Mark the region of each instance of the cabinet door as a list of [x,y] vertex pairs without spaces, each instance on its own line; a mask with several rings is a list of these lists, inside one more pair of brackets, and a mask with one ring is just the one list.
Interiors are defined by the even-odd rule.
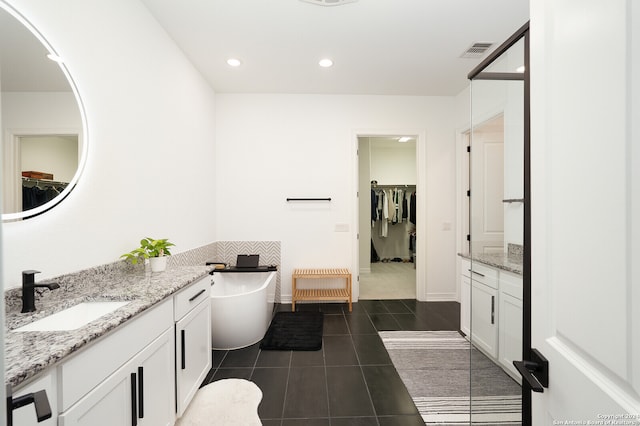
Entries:
[[488,355],[496,359],[498,355],[497,348],[498,341],[497,336],[497,291],[490,287],[472,280],[471,285],[471,302],[472,306],[471,315],[472,343]]
[[[175,417],[173,413],[173,377],[171,372],[172,360],[172,330],[169,329],[65,412],[59,416],[60,426],[64,426],[163,425],[172,425]],[[144,380],[140,381],[140,368],[141,366]],[[139,399],[142,388],[143,399]]]
[[34,393],[45,389],[52,414],[52,417],[42,422],[38,423],[34,404],[29,404],[20,408],[13,410],[13,425],[20,426],[55,426],[57,423],[57,402],[56,391],[55,370],[51,369],[47,373],[26,385],[20,388],[13,393],[14,398],[30,393]]
[[468,276],[462,275],[461,278],[461,296],[460,319],[460,327],[462,332],[469,336],[470,336],[471,294],[471,281]]
[[211,341],[210,300],[206,300],[197,306],[182,319],[176,323],[176,365],[177,413],[178,417],[182,416],[188,405],[203,381],[211,367]]
[[166,426],[173,425],[175,420],[175,388],[173,371],[174,361],[174,349],[173,328],[168,330],[137,356],[134,370],[138,383],[137,406],[138,426]]
[[522,320],[523,310],[522,301],[501,291],[499,308],[500,312],[499,335],[499,361],[505,370],[515,379],[520,383],[521,381],[521,376],[513,365],[513,360],[522,360]]
[[126,365],[113,374],[65,412],[59,416],[59,426],[90,426],[135,425],[136,420],[132,416],[132,387],[136,385],[136,379],[131,374],[132,369],[131,365]]

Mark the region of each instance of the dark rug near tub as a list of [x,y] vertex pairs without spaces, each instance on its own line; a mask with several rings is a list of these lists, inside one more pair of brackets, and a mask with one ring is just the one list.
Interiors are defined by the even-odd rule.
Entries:
[[313,351],[322,349],[323,317],[323,312],[277,312],[260,345],[261,350],[282,350]]

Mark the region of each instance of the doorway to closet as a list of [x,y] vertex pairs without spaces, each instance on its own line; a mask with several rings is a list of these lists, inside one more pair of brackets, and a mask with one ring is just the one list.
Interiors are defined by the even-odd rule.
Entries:
[[376,136],[358,137],[359,203],[359,266],[359,298],[365,300],[388,299],[416,299],[416,219],[417,182],[416,159],[416,136]]

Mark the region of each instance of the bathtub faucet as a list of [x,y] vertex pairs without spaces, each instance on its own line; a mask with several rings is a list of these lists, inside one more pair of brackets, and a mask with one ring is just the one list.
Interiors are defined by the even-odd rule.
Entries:
[[35,274],[40,273],[40,271],[31,270],[27,270],[22,272],[23,279],[22,284],[22,301],[23,303],[21,313],[33,312],[36,310],[35,305],[35,288],[38,287],[47,288],[50,290],[58,289],[60,286],[56,283],[51,283],[35,284]]

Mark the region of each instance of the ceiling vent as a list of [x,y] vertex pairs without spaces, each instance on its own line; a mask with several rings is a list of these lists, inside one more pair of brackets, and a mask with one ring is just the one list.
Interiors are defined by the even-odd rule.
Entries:
[[463,58],[478,58],[482,57],[493,44],[492,42],[476,42],[471,45],[468,49],[466,49],[460,57]]
[[359,0],[300,0],[302,1],[322,6],[334,6],[341,5],[358,1]]

